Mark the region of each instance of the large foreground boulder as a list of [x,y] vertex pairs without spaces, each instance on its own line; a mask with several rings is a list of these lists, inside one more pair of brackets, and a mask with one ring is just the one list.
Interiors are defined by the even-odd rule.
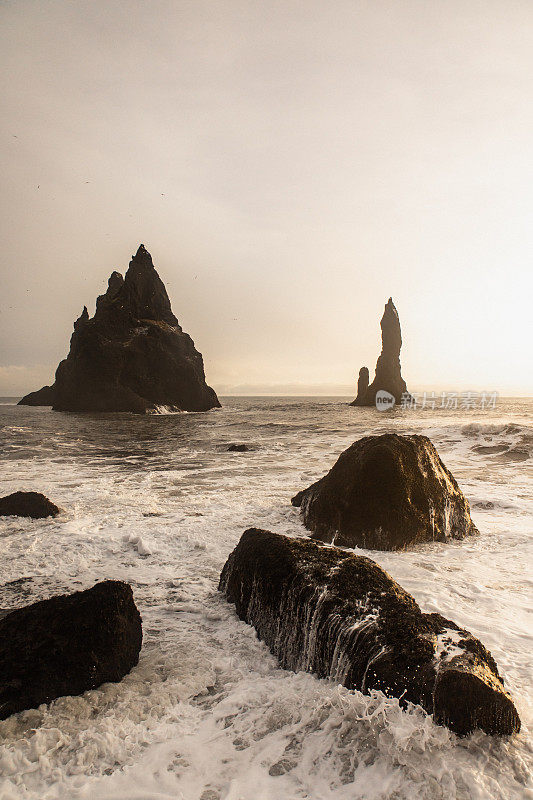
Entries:
[[397,550],[422,542],[458,539],[478,532],[470,517],[469,505],[452,474],[443,463],[431,441],[423,435],[385,434],[365,437],[357,441],[344,451],[327,475],[292,498],[292,504],[301,508],[304,524],[313,534],[313,538],[341,546],[386,550]]
[[388,299],[381,322],[382,338],[382,351],[377,361],[374,380],[369,386],[369,372],[367,367],[362,367],[359,374],[357,398],[350,405],[355,406],[373,406],[376,401],[376,395],[378,391],[386,392],[394,397],[396,403],[400,403],[403,396],[409,396],[407,391],[406,384],[402,377],[399,357],[402,344],[401,330],[398,313],[391,298]]
[[122,411],[144,413],[163,407],[184,411],[204,411],[221,406],[214,391],[206,384],[202,356],[195,348],[193,341],[182,329],[173,313],[165,287],[153,265],[151,256],[141,243],[124,278],[114,271],[109,279],[107,292],[98,298],[94,316],[90,319],[86,306],[75,323],[68,356],[57,367],[54,385],[29,394],[20,401],[21,405],[53,404],[54,411]]
[[520,719],[491,655],[474,636],[438,614],[423,614],[415,601],[389,575],[370,559],[316,543],[308,539],[293,539],[263,530],[248,529],[222,569],[219,588],[235,606],[238,617],[254,626],[260,639],[264,641],[286,669],[308,671],[366,693],[376,688],[389,696],[421,705],[435,720],[461,735],[480,727],[488,734],[510,734],[520,730]]
[[90,589],[69,595],[56,596],[10,612],[0,622],[0,720],[22,710],[33,708],[65,695],[78,695],[105,682],[118,682],[137,664],[142,641],[141,617],[134,602],[131,588],[128,584],[116,581],[106,581],[97,584]]
[[35,492],[25,492],[19,491],[0,498],[0,516],[19,516],[37,519],[56,516],[60,513],[61,509],[48,499],[45,495]]

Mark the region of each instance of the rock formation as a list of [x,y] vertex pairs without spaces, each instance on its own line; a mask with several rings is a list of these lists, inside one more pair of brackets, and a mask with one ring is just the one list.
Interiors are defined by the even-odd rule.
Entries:
[[38,390],[31,392],[19,401],[18,405],[39,406],[53,406],[54,402],[54,386],[49,386],[47,385]]
[[23,492],[19,491],[4,497],[0,498],[0,516],[17,516],[28,517],[36,519],[56,516],[60,513],[61,509],[53,503],[43,494],[34,492]]
[[400,403],[403,394],[407,392],[406,384],[402,377],[399,356],[402,343],[400,323],[397,311],[391,297],[384,308],[384,315],[381,320],[382,340],[382,351],[377,361],[374,381],[368,386],[369,376],[368,368],[362,367],[359,374],[357,398],[350,405],[355,406],[374,406],[377,391],[383,390],[394,396],[396,403]]
[[364,366],[360,369],[359,373],[357,389],[357,397],[351,405],[360,405],[356,399],[365,397],[368,390],[369,384],[369,372],[368,367]]
[[23,398],[19,404],[36,405],[42,398],[53,401],[53,409],[61,411],[125,411],[143,413],[164,406],[183,411],[204,411],[221,406],[215,393],[206,383],[202,356],[195,348],[192,340],[182,329],[173,313],[165,287],[154,267],[150,255],[141,243],[124,278],[117,272],[113,272],[109,280],[107,292],[97,299],[95,315],[90,319],[86,306],[75,323],[68,356],[58,366],[54,385],[45,392],[46,387]]
[[294,539],[262,530],[248,529],[223,568],[219,588],[235,606],[238,617],[254,626],[260,639],[265,642],[285,669],[310,671],[321,677],[328,677],[345,686],[368,693],[374,689],[399,699],[404,706],[409,701],[420,705],[439,722],[462,736],[478,727],[490,734],[510,734],[520,730],[520,719],[491,655],[472,634],[438,614],[423,614],[415,601],[384,571],[370,559],[320,545],[307,539]]
[[106,581],[97,584],[88,590],[55,597],[12,611],[0,620],[0,720],[24,709],[34,708],[64,695],[78,695],[105,682],[118,682],[137,664],[142,641],[141,619],[129,585],[118,581]]
[[420,542],[443,541],[452,538],[460,539],[478,531],[471,520],[469,505],[452,474],[443,463],[431,441],[426,436],[412,435],[385,434],[365,437],[357,441],[344,451],[327,475],[292,498],[292,505],[300,507],[305,526],[313,532],[313,538],[341,546],[386,550],[402,549]]

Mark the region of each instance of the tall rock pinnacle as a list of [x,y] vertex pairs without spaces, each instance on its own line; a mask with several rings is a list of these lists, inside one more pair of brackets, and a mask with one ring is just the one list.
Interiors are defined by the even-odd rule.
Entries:
[[401,402],[402,394],[407,392],[406,384],[401,375],[400,359],[399,358],[402,341],[399,317],[391,297],[384,308],[384,315],[381,320],[382,340],[382,351],[377,361],[374,381],[368,386],[369,375],[367,367],[362,367],[359,374],[357,398],[350,405],[357,406],[371,406],[375,404],[376,392],[380,390],[384,390],[393,395],[397,403]]
[[182,329],[172,311],[170,301],[164,285],[154,267],[150,254],[142,243],[130,262],[125,278],[116,271],[110,276],[106,293],[97,298],[95,315],[90,319],[86,307],[75,323],[68,356],[58,366],[54,385],[26,396],[19,404],[52,404],[56,411],[126,411],[142,413],[163,406],[185,411],[202,411],[221,406],[215,393],[206,383],[202,356],[195,348],[192,340]]
[[171,310],[171,305],[164,285],[154,267],[150,254],[141,243],[130,263],[124,279],[124,286],[122,292],[124,301],[131,312],[139,319],[163,319],[172,324],[178,324]]

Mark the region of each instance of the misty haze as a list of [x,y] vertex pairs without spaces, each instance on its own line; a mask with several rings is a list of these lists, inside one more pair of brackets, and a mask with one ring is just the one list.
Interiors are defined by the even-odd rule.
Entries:
[[526,0],[412,0],[275,2],[6,0],[0,8],[4,113],[0,330],[0,799],[33,800],[522,800],[533,793],[531,655],[533,390],[532,327],[533,6]]

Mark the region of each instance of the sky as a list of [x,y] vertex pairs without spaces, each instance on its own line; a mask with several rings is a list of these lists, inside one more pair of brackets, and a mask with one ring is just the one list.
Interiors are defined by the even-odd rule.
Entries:
[[501,395],[533,394],[532,324],[533,254],[533,2],[529,0],[282,0],[144,0],[1,0],[0,5],[0,58],[3,104],[0,126],[3,190],[1,194],[0,395],[19,395],[51,382],[58,362],[67,354],[72,325],[86,303],[91,313],[114,268],[123,273],[140,242],[145,244],[168,291],[176,316],[204,356],[207,380],[220,393],[354,393],[360,365],[373,371],[380,349],[380,318],[389,295],[394,299],[403,328],[402,374],[411,390],[498,391]]

